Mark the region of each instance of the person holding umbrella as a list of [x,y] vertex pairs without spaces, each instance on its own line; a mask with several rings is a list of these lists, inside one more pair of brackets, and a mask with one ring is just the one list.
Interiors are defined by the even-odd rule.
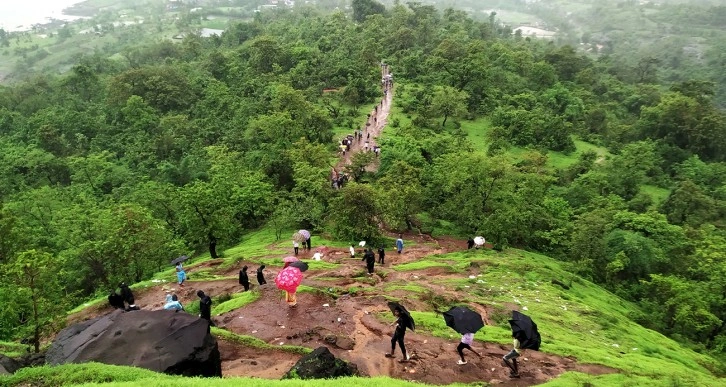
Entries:
[[279,272],[275,279],[276,286],[285,292],[285,296],[288,306],[293,307],[297,306],[296,291],[302,280],[302,271],[307,270],[307,265],[303,262],[297,261],[290,263],[290,265]]
[[385,354],[386,357],[391,358],[395,357],[395,350],[396,344],[397,342],[402,352],[403,358],[398,362],[405,362],[411,359],[408,355],[404,343],[404,339],[407,327],[413,331],[415,328],[415,323],[407,310],[400,304],[393,302],[389,302],[389,306],[397,320],[391,325],[395,325],[395,330],[391,340],[391,352]]
[[446,325],[450,327],[462,335],[462,339],[456,349],[461,359],[456,363],[460,365],[468,364],[463,353],[463,349],[468,349],[480,357],[482,356],[472,348],[474,334],[484,326],[483,320],[480,314],[465,307],[454,307],[443,314]]
[[184,270],[181,262],[180,262],[176,264],[176,271],[178,284],[180,287],[184,287],[183,283],[186,279],[186,273]]
[[541,342],[541,337],[538,331],[537,326],[529,317],[517,311],[512,311],[512,317],[509,321],[512,330],[513,344],[513,349],[503,357],[503,364],[510,369],[510,377],[515,378],[520,378],[518,370],[517,358],[520,357],[524,349],[528,349],[539,350]]

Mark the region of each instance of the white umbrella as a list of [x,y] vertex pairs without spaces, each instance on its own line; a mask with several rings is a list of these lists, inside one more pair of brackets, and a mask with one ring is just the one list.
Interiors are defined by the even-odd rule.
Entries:
[[474,238],[474,243],[478,246],[482,246],[485,244],[485,240],[484,237],[480,236],[478,236]]
[[361,241],[360,243],[359,241],[359,246],[364,247],[366,245],[366,241]]
[[313,259],[317,261],[320,261],[322,257],[322,254],[318,252],[313,255]]

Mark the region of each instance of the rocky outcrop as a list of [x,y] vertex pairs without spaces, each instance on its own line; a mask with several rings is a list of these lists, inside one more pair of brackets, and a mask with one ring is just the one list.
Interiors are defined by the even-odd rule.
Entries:
[[282,379],[319,379],[334,378],[348,376],[353,376],[358,374],[358,370],[355,364],[349,363],[337,358],[331,353],[327,347],[320,347],[301,358],[286,374]]
[[108,364],[134,366],[171,374],[190,376],[221,376],[221,361],[216,339],[209,333],[207,321],[186,313],[165,310],[151,311],[134,311],[126,312],[118,310],[107,315],[91,320],[75,324],[61,331],[46,354],[46,362],[53,365],[71,363],[81,363],[93,361]]
[[4,355],[0,354],[0,375],[5,375],[14,373],[17,369],[21,368],[21,364],[11,358]]

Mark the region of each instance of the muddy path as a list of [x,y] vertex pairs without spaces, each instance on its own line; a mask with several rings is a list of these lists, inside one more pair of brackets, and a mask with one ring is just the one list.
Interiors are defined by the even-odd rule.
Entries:
[[[274,277],[282,267],[268,266],[266,273],[268,284],[251,288],[259,293],[259,299],[243,307],[213,318],[217,326],[235,333],[256,337],[273,346],[292,345],[313,348],[326,345],[337,356],[355,363],[363,375],[384,376],[439,385],[455,382],[467,383],[480,382],[506,386],[527,386],[543,383],[567,371],[577,371],[595,374],[617,372],[606,367],[582,364],[573,359],[545,353],[529,351],[520,362],[521,379],[509,379],[507,369],[501,365],[501,358],[510,348],[494,343],[476,342],[474,347],[483,357],[466,352],[468,364],[458,366],[456,348],[460,337],[453,330],[450,340],[434,337],[423,332],[407,332],[405,345],[412,356],[411,362],[399,363],[400,355],[394,360],[383,356],[390,350],[391,320],[386,297],[405,300],[410,310],[430,310],[430,306],[410,293],[401,285],[414,284],[440,295],[456,297],[456,292],[439,284],[442,280],[476,275],[478,268],[454,274],[444,266],[412,271],[395,271],[393,266],[414,261],[432,254],[440,254],[466,249],[466,242],[450,238],[435,239],[416,233],[404,236],[405,241],[416,241],[400,255],[393,250],[387,254],[385,265],[376,265],[376,275],[366,276],[360,251],[357,258],[351,259],[347,250],[330,248],[323,260],[340,264],[334,269],[307,271],[303,285],[324,291],[299,293],[297,308],[286,307],[282,293],[274,286]],[[302,355],[281,350],[253,348],[220,339],[219,344],[224,376],[249,376],[278,380]],[[222,267],[222,260],[216,260],[197,267],[232,278],[194,281],[194,270],[190,271],[190,279],[182,289],[172,281],[135,291],[137,303],[144,309],[161,309],[166,294],[175,293],[185,305],[198,299],[195,292],[200,289],[213,296],[242,292],[234,274],[243,264],[256,269],[256,263],[242,262],[235,268]],[[69,321],[85,320],[109,312],[110,308],[100,304],[69,317]],[[481,313],[488,325],[493,325],[485,305],[470,305]],[[329,287],[340,291],[357,290],[335,298],[325,293]]]

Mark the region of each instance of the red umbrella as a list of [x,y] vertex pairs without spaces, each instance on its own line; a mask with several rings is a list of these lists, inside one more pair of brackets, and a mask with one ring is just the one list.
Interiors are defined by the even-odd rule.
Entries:
[[294,267],[287,267],[279,272],[275,279],[275,282],[278,288],[285,291],[293,293],[296,292],[297,288],[300,284],[303,277],[302,272],[298,268]]
[[288,256],[284,258],[283,257],[283,262],[286,263],[291,263],[300,260],[296,257],[292,256]]

